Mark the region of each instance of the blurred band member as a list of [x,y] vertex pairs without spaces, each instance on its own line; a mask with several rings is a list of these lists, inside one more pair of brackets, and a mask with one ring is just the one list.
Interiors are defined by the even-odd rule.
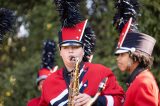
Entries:
[[[42,55],[42,62],[40,70],[38,71],[38,75],[36,81],[37,86],[39,91],[42,92],[42,87],[43,83],[46,78],[57,70],[58,66],[55,66],[55,60],[56,46],[55,42],[51,40],[48,40],[44,42],[44,45]],[[34,98],[28,101],[27,106],[38,106],[40,100],[40,96],[35,98]]]
[[126,82],[128,86],[125,99],[124,106],[158,106],[158,96],[159,90],[156,82],[154,77],[151,72],[150,72],[153,61],[152,53],[156,40],[152,37],[144,33],[139,32],[137,26],[136,20],[136,16],[138,16],[139,5],[137,1],[135,0],[129,0],[131,1],[126,0],[122,0],[119,2],[118,0],[116,3],[116,8],[118,9],[118,13],[115,15],[114,20],[116,27],[119,30],[120,34],[119,40],[115,53],[117,57],[117,64],[119,68],[122,72],[126,71],[130,74]]

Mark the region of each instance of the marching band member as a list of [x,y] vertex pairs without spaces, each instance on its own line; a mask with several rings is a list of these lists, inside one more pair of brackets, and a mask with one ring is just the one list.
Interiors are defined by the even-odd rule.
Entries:
[[[123,90],[118,83],[115,77],[110,68],[104,66],[100,64],[95,64],[88,62],[86,62],[86,53],[87,47],[90,52],[94,48],[94,44],[95,40],[92,38],[95,38],[95,34],[91,28],[88,24],[87,19],[83,19],[79,12],[78,7],[78,1],[60,0],[55,0],[56,5],[60,13],[62,24],[61,31],[60,29],[59,36],[59,47],[60,55],[63,61],[64,65],[64,66],[48,77],[44,82],[44,84],[42,88],[42,94],[39,106],[49,106],[47,105],[54,106],[69,106],[69,102],[73,106],[85,106],[97,92],[99,84],[104,78],[108,77],[108,82],[107,80],[105,89],[101,92],[101,94],[95,102],[94,105],[99,106],[122,106],[122,103],[124,98],[124,94]],[[78,62],[74,60],[79,60],[79,75],[75,77],[77,78],[78,76],[79,85],[76,89],[72,89],[72,91],[79,89],[79,93],[78,95],[70,95],[69,93],[70,87],[71,89],[72,76],[75,70],[75,64]],[[68,97],[72,97],[73,96],[73,102],[69,101]],[[88,43],[89,45],[88,46],[86,40],[88,39],[93,39]],[[86,36],[90,36],[89,38]]]
[[[42,86],[45,79],[50,75],[57,70],[58,66],[55,66],[55,59],[56,47],[55,42],[51,40],[48,40],[44,42],[44,45],[42,55],[42,64],[40,70],[38,71],[38,75],[36,81],[37,86],[39,91],[42,92]],[[38,106],[40,99],[40,97],[35,97],[37,98],[34,98],[28,101],[27,106]]]
[[131,1],[125,0],[118,1],[116,3],[116,8],[118,9],[118,13],[115,15],[114,19],[114,23],[119,31],[120,33],[119,41],[116,49],[115,53],[117,56],[117,64],[119,68],[122,72],[126,71],[130,74],[126,82],[128,86],[125,99],[124,106],[158,106],[158,94],[159,90],[156,82],[154,77],[150,71],[151,70],[151,66],[153,62],[152,53],[156,40],[152,37],[144,33],[139,32],[137,27],[136,18],[137,14],[138,16],[139,5],[137,1],[135,0],[129,0]]

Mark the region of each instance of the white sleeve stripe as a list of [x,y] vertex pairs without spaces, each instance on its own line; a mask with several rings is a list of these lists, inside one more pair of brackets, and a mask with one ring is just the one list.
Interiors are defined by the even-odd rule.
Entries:
[[62,93],[55,98],[50,101],[51,106],[52,105],[57,101],[61,99],[66,95],[67,95],[68,91],[68,89],[65,89]]
[[110,95],[106,95],[108,96],[105,96],[107,100],[107,106],[114,106],[114,100],[112,96]]
[[58,105],[59,106],[63,106],[69,101],[67,100],[63,102]]

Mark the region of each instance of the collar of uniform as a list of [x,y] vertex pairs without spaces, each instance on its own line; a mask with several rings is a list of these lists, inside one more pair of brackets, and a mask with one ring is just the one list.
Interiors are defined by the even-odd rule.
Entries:
[[[73,71],[69,72],[68,72],[66,67],[64,67],[63,72],[63,76],[67,86],[68,88],[70,83],[70,78]],[[81,70],[84,64],[84,62],[82,62],[81,61],[79,70]]]
[[141,73],[141,72],[145,70],[143,67],[137,66],[137,67],[129,76],[126,81],[126,84],[129,88],[130,85],[136,77],[137,75]]

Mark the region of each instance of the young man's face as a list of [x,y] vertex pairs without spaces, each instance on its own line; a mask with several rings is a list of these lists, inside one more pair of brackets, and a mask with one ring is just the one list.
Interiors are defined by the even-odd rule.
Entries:
[[61,46],[60,55],[62,58],[65,65],[72,66],[75,64],[75,60],[72,58],[76,58],[74,59],[78,58],[80,62],[81,60],[82,62],[82,59],[84,55],[84,48],[83,50],[82,46]]

